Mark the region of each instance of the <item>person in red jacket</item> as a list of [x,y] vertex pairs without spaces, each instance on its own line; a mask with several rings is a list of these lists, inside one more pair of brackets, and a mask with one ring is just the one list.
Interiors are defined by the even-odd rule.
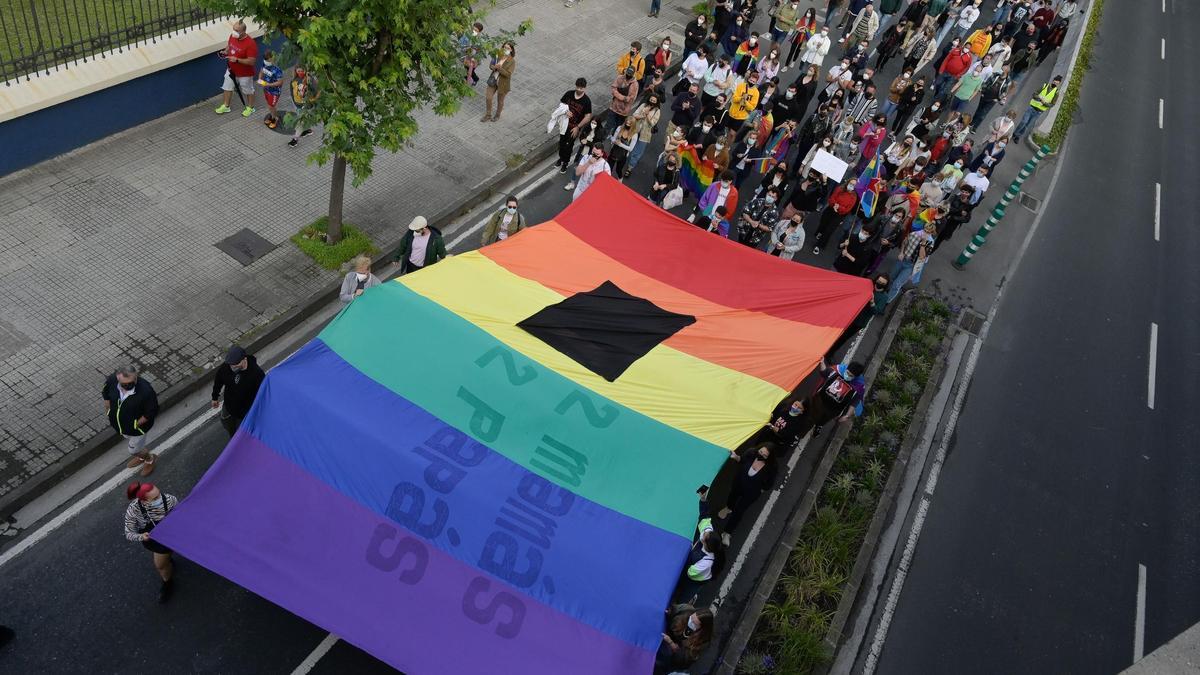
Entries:
[[855,180],[852,176],[835,189],[828,201],[826,208],[822,211],[818,229],[815,236],[815,244],[812,254],[819,254],[827,238],[846,216],[853,212],[858,203],[858,197],[855,191]]
[[933,87],[934,100],[941,100],[948,87],[959,79],[971,66],[973,55],[955,39],[954,45],[943,61]]
[[236,85],[245,99],[245,106],[241,116],[248,117],[255,113],[254,102],[254,78],[256,71],[258,48],[256,41],[248,35],[244,21],[238,20],[233,25],[234,32],[228,40],[226,48],[219,53],[228,62],[223,84],[223,102],[215,111],[218,115],[230,112],[230,103]]

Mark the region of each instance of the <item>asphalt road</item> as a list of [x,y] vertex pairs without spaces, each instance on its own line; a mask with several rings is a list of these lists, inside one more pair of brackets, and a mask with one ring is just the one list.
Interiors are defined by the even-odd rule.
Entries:
[[[1200,311],[1200,285],[1194,273],[1200,242],[1193,221],[1198,208],[1195,111],[1200,103],[1200,84],[1188,74],[1199,53],[1191,36],[1200,24],[1200,6],[1168,0],[1163,14],[1159,2],[1108,2],[1075,127],[1057,188],[1018,275],[1008,289],[983,350],[878,666],[878,673],[1114,673],[1128,666],[1134,657],[1139,565],[1146,566],[1144,649],[1148,653],[1200,619],[1200,510],[1197,406],[1200,402],[1200,335],[1195,318]],[[1148,401],[1151,322],[1159,326],[1153,410]],[[1160,241],[1154,235],[1155,182],[1162,184]],[[1159,97],[1164,98],[1164,130],[1159,129]],[[1165,61],[1160,55],[1160,38],[1166,38]]]

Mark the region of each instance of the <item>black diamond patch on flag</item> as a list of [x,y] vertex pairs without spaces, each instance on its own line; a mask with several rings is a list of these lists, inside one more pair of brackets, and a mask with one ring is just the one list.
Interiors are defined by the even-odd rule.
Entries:
[[558,303],[548,306],[516,325],[608,381],[614,381],[637,360],[680,330],[696,322],[695,317],[670,312],[645,299],[630,295],[610,281],[606,281],[594,290],[576,294]]

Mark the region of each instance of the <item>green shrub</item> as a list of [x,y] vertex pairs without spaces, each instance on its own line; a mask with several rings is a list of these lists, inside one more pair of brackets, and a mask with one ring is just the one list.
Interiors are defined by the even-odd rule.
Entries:
[[363,253],[370,255],[378,253],[370,238],[359,229],[349,224],[343,223],[341,241],[331,246],[324,241],[327,228],[327,217],[322,217],[313,223],[304,227],[295,235],[291,239],[301,250],[323,268],[336,271],[346,262]]
[[1060,108],[1050,133],[1045,136],[1034,134],[1034,142],[1039,145],[1047,145],[1053,151],[1058,149],[1064,140],[1074,120],[1083,79],[1090,66],[1090,60],[1095,39],[1098,32],[1105,0],[1094,0],[1089,8],[1090,14],[1081,39],[1082,43],[1066,89],[1059,104]]

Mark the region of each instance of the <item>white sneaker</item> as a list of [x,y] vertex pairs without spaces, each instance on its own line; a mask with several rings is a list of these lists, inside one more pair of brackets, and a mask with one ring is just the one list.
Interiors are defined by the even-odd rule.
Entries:
[[722,533],[721,538],[722,543],[727,547],[730,546],[731,541],[731,537],[730,533],[726,532],[727,533]]
[[563,189],[567,191],[573,190],[576,184],[575,181],[570,181],[569,183],[565,185]]

